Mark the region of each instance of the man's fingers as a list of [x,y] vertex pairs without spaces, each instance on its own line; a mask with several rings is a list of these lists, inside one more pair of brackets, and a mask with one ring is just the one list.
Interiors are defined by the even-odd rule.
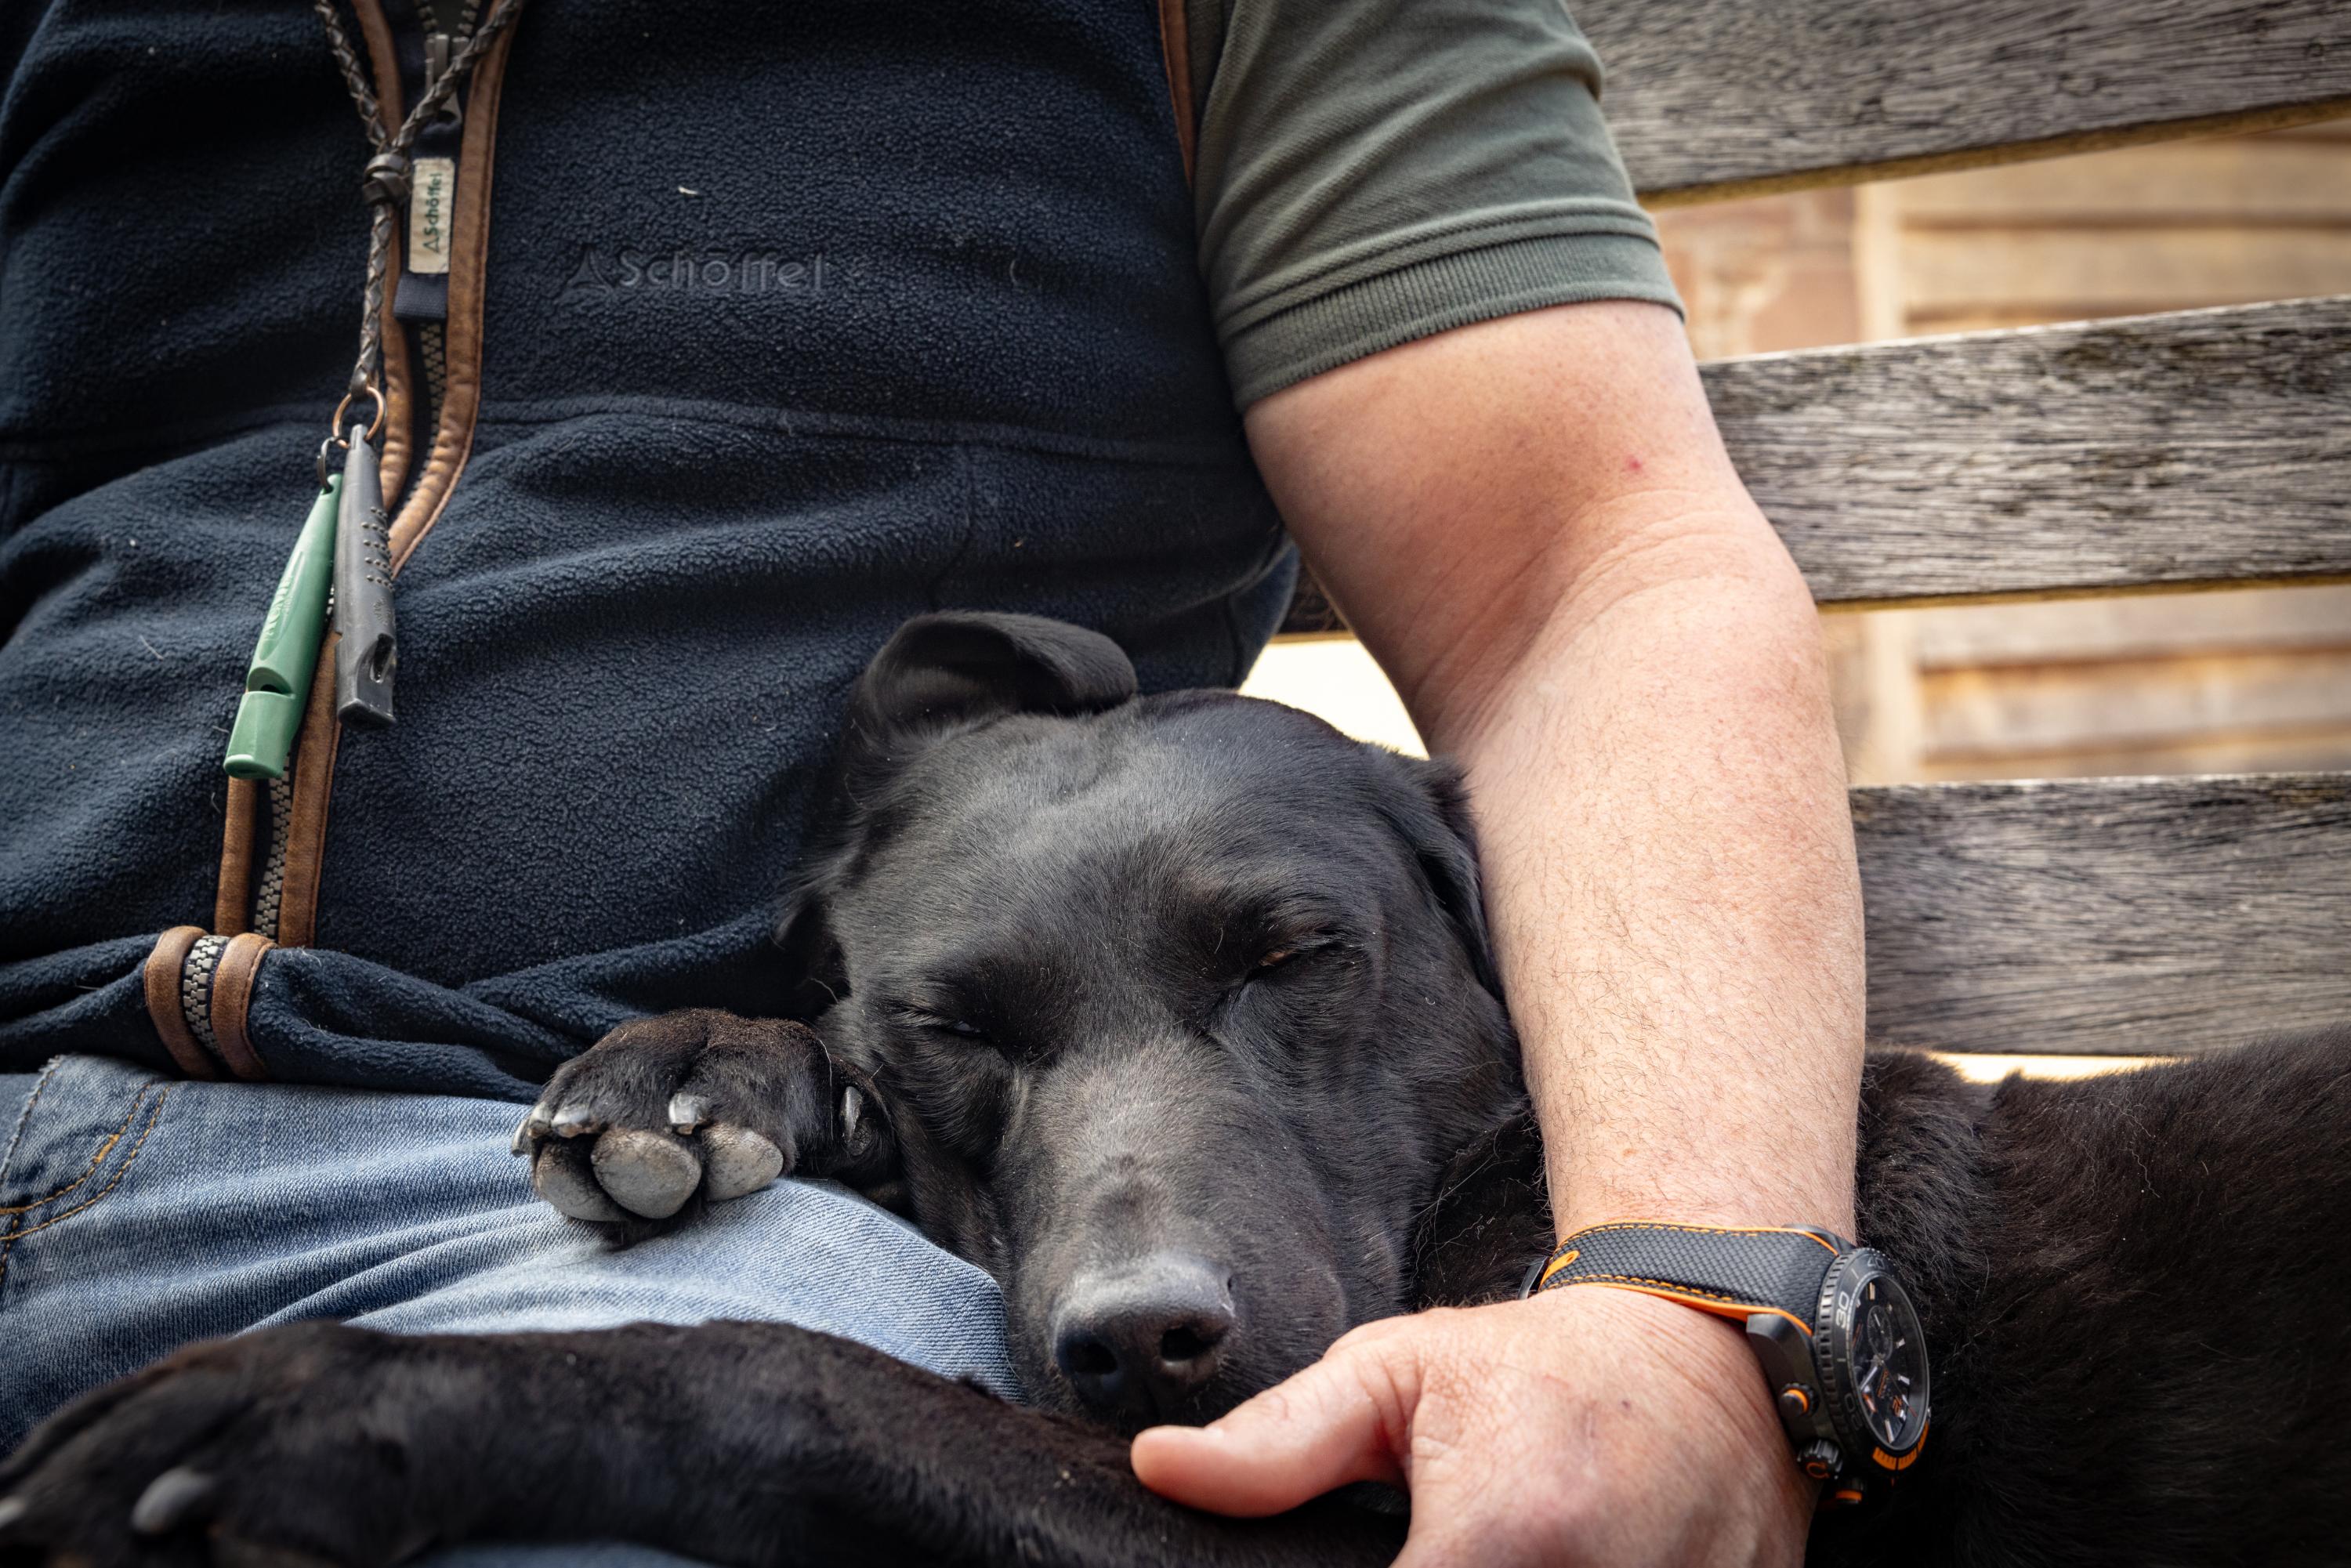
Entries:
[[1205,1428],[1163,1427],[1147,1429],[1134,1441],[1131,1462],[1143,1483],[1173,1500],[1223,1514],[1253,1518],[1287,1511],[1343,1484],[1367,1479],[1399,1484],[1420,1378],[1411,1339],[1396,1335],[1363,1349],[1342,1343],[1322,1361],[1255,1397]]

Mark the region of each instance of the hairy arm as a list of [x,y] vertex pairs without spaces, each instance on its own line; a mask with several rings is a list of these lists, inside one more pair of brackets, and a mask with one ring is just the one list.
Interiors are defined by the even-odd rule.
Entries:
[[1729,465],[1676,319],[1658,306],[1600,303],[1516,316],[1413,344],[1301,384],[1256,407],[1248,428],[1269,480],[1318,572],[1396,685],[1432,747],[1464,763],[1479,818],[1500,958],[1550,1150],[1550,1172],[1562,1229],[1624,1215],[1849,1227],[1862,1020],[1862,941],[1852,833],[1813,603],[1792,559]]
[[[1553,308],[1454,330],[1352,363],[1264,400],[1248,416],[1252,448],[1310,561],[1402,694],[1432,748],[1464,763],[1483,841],[1490,918],[1546,1145],[1560,1230],[1617,1217],[1849,1227],[1863,1018],[1862,933],[1852,832],[1813,605],[1799,573],[1725,456],[1677,320],[1653,304],[1600,303]],[[1206,1506],[1280,1506],[1302,1487],[1374,1474],[1410,1480],[1420,1550],[1429,1479],[1446,1494],[1427,1540],[1525,1541],[1530,1558],[1567,1547],[1604,1560],[1785,1557],[1802,1537],[1803,1495],[1736,1326],[1647,1298],[1585,1288],[1422,1331],[1379,1324],[1207,1437],[1152,1437],[1136,1452],[1146,1479]],[[1520,1476],[1507,1430],[1556,1429],[1572,1477]],[[1555,1500],[1536,1526],[1468,1478],[1483,1470]],[[1696,1472],[1698,1486],[1661,1511],[1653,1484],[1672,1471]],[[1654,1506],[1617,1513],[1627,1481],[1640,1481]]]

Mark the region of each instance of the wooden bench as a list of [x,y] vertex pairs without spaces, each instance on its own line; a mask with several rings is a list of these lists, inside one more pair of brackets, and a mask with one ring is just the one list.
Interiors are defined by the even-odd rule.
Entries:
[[[1826,609],[2351,580],[2351,296],[1731,360],[1703,370],[1732,457]],[[1959,1051],[2168,1055],[2351,1017],[2351,773],[1871,787],[1852,792],[1865,894],[1872,1036]],[[2351,7],[2337,0],[1578,0],[1573,11],[1610,67],[1606,108],[1644,200],[1660,207],[2060,154],[2141,141],[2265,129],[2351,114]],[[1344,625],[1311,582],[1291,607],[1285,635],[1331,634]]]

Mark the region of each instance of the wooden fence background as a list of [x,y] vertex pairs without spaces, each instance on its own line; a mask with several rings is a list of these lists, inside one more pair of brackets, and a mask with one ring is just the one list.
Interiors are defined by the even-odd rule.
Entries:
[[[1701,358],[2351,292],[2351,120],[2268,133],[2133,147],[1907,180],[1669,210],[1657,214]],[[2351,587],[2318,587],[1841,613],[1826,617],[1850,764],[1858,783],[2351,768]]]

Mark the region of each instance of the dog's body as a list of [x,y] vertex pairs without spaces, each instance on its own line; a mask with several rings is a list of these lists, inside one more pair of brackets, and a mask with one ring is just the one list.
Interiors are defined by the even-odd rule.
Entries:
[[[180,1560],[200,1531],[369,1564],[470,1535],[641,1539],[716,1562],[1374,1563],[1394,1552],[1402,1521],[1334,1498],[1272,1521],[1218,1521],[1158,1501],[1133,1481],[1120,1433],[1156,1419],[1205,1420],[1306,1364],[1348,1326],[1405,1309],[1507,1297],[1550,1239],[1536,1139],[1483,927],[1466,812],[1446,771],[1359,746],[1291,711],[1212,693],[1136,699],[1125,660],[1098,636],[1018,617],[930,617],[904,630],[859,685],[839,766],[837,810],[783,932],[821,1030],[699,1013],[630,1025],[560,1071],[518,1141],[549,1198],[570,1213],[639,1228],[787,1167],[858,1184],[1004,1281],[1015,1362],[1041,1410],[1010,1406],[830,1337],[768,1323],[531,1336],[401,1339],[311,1324],[196,1348],[58,1416],[0,1471],[0,1542],[75,1547],[98,1563]],[[1935,1356],[1935,1427],[1926,1458],[1886,1504],[1822,1517],[1816,1562],[2281,1562],[2331,1557],[2351,1522],[2351,1457],[2334,1437],[2351,1380],[2351,1030],[2109,1078],[1977,1086],[1915,1054],[1873,1055],[1860,1113],[1859,1228],[1906,1276]]]

